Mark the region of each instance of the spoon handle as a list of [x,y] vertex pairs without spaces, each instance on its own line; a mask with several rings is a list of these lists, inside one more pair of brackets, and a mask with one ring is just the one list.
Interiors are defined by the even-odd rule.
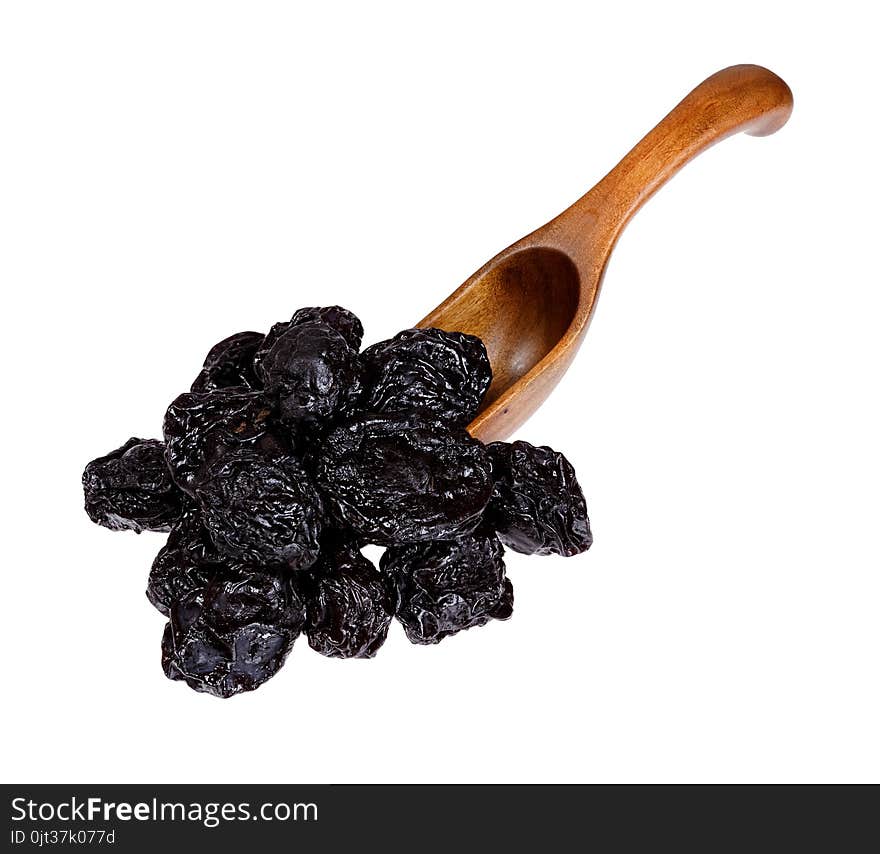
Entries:
[[714,144],[740,131],[755,136],[770,135],[783,126],[791,114],[793,103],[792,91],[782,79],[768,69],[755,65],[736,65],[721,70],[704,81],[689,94],[652,130],[589,193],[558,217],[555,224],[562,233],[571,235],[571,247],[575,252],[583,246],[584,231],[592,231],[598,226],[612,245],[631,217],[653,194],[689,161]]

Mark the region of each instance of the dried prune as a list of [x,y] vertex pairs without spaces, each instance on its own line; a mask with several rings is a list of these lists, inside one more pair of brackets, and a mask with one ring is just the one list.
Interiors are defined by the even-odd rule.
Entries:
[[586,503],[573,468],[565,456],[546,446],[534,446],[522,440],[512,443],[496,442],[487,446],[495,482],[492,499],[486,514],[487,522],[493,526],[504,544],[521,553],[545,555],[551,553],[570,556],[586,551],[593,543]]
[[139,534],[142,530],[169,531],[171,525],[181,517],[185,497],[173,482],[164,460],[165,447],[163,442],[132,437],[121,447],[104,456],[91,461],[85,468],[82,478],[86,511],[92,521],[113,530],[132,530]]
[[273,422],[271,404],[263,393],[247,391],[239,387],[204,394],[190,393],[182,394],[175,399],[166,412],[163,427],[166,444],[166,459],[175,482],[187,492],[192,493],[207,466],[225,452],[241,448],[254,448],[269,454],[281,454],[289,451],[289,438]]
[[330,306],[326,307],[307,307],[297,310],[289,321],[274,324],[258,348],[254,356],[254,364],[258,371],[263,359],[281,335],[291,327],[305,323],[319,322],[339,333],[355,352],[359,351],[363,334],[363,328],[359,319],[350,311],[339,306]]
[[225,698],[256,688],[277,672],[284,662],[304,623],[305,613],[303,600],[287,578],[274,572],[251,567],[227,567],[203,587],[191,591],[173,604],[162,642],[162,667],[169,678],[184,681],[193,689]]
[[291,457],[268,457],[253,449],[226,453],[208,466],[196,489],[196,496],[202,507],[204,525],[218,550],[232,559],[257,564],[286,564],[293,569],[305,569],[318,557],[323,511],[320,497],[300,464]]
[[364,371],[365,390],[361,406],[365,411],[384,412],[406,412],[417,410],[445,422],[464,428],[474,417],[492,380],[492,373],[485,347],[480,339],[463,333],[428,328],[404,330],[389,340],[372,345],[361,354]]
[[154,560],[150,572],[146,593],[148,600],[162,613],[168,617],[172,604],[194,590],[205,586],[222,567],[222,562],[201,522],[200,511],[193,508],[185,512],[182,519],[172,527],[167,541]]
[[324,656],[343,658],[372,658],[385,641],[395,606],[392,586],[387,575],[379,572],[359,551],[355,542],[342,540],[328,542],[325,538],[319,559],[309,572],[304,588],[307,592],[307,618],[306,629],[309,645]]
[[359,351],[364,331],[360,320],[350,311],[339,306],[330,306],[326,307],[307,307],[296,310],[289,324],[293,326],[309,322],[320,322],[330,327],[343,336],[349,345],[355,352]]
[[381,568],[393,579],[398,593],[397,616],[411,642],[421,644],[435,643],[462,630],[483,625],[492,619],[506,619],[512,615],[513,589],[505,574],[502,545],[493,533],[481,532],[455,541],[438,541],[397,546],[387,549],[381,560]]
[[239,387],[257,390],[260,386],[254,367],[254,356],[265,338],[261,333],[248,331],[234,334],[216,344],[208,353],[201,371],[191,385],[190,392],[205,393],[224,388]]
[[337,522],[363,536],[367,541],[382,545],[436,539],[449,539],[472,532],[477,526],[492,491],[490,466],[483,445],[463,431],[425,421],[419,414],[397,414],[382,415],[364,414],[340,424],[325,437],[316,466],[316,480],[327,497]]
[[360,367],[356,352],[348,344],[342,335],[323,323],[309,322],[290,326],[278,336],[271,348],[263,356],[257,369],[267,391],[278,399],[281,417],[289,421],[310,420],[324,420],[351,409],[360,394]]

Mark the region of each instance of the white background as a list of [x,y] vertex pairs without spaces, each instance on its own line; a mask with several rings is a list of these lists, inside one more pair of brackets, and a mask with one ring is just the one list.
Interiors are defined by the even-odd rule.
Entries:
[[[5,296],[3,454],[3,776],[7,782],[678,781],[876,781],[880,778],[878,356],[876,34],[858,3],[616,4],[558,3],[328,4],[176,2],[4,2],[0,22],[0,275]],[[375,661],[327,661],[299,641],[282,673],[254,693],[223,703],[165,679],[158,664],[163,621],[142,594],[161,535],[114,534],[90,524],[80,507],[82,465],[133,435],[158,436],[165,405],[187,387],[211,344],[237,329],[265,329],[301,305],[341,302],[363,317],[369,344],[415,322],[495,252],[559,212],[603,175],[679,98],[711,72],[738,61],[765,64],[789,81],[797,101],[791,122],[774,137],[729,139],[689,166],[638,215],[617,246],[587,341],[568,376],[518,436],[564,450],[577,467],[591,509],[596,545],[574,560],[508,557],[517,597],[514,617],[427,648],[409,646],[398,626]]]

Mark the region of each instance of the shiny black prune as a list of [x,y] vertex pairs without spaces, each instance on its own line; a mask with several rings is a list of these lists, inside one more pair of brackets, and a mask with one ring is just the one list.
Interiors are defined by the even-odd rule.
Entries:
[[162,613],[168,617],[172,604],[194,590],[205,586],[222,567],[222,561],[202,524],[200,511],[192,507],[185,512],[182,519],[172,527],[167,541],[154,560],[150,572],[146,593],[148,600]]
[[341,334],[323,323],[309,322],[290,326],[279,335],[260,361],[257,371],[268,393],[277,398],[281,417],[289,422],[306,421],[322,421],[351,409],[360,395],[360,367],[356,353]]
[[364,393],[361,406],[364,411],[385,412],[408,412],[416,410],[453,425],[464,427],[473,419],[491,383],[492,373],[485,347],[480,339],[463,333],[428,328],[404,330],[389,340],[372,345],[360,355],[364,368]]
[[544,555],[554,553],[568,557],[586,551],[593,543],[586,503],[573,468],[565,456],[546,446],[537,447],[523,441],[511,443],[497,442],[487,446],[495,482],[492,499],[486,514],[487,523],[494,527],[503,543],[520,553]]
[[331,511],[340,525],[349,528],[369,541],[381,545],[437,539],[450,539],[475,531],[492,491],[490,465],[483,446],[464,431],[425,421],[419,414],[398,414],[381,415],[363,414],[340,424],[325,437],[316,464],[316,480],[329,502]]
[[297,310],[289,321],[277,323],[273,325],[254,355],[254,364],[258,371],[263,359],[281,335],[293,326],[305,323],[319,322],[340,334],[355,352],[359,351],[363,334],[363,328],[359,319],[350,311],[339,306],[330,306],[326,307],[307,307]]
[[350,311],[339,306],[330,306],[326,307],[307,307],[296,310],[289,324],[293,326],[309,322],[319,322],[333,329],[341,335],[355,352],[359,351],[364,331],[360,320]]
[[254,448],[269,454],[282,454],[290,451],[289,431],[282,431],[273,421],[271,404],[264,394],[239,388],[231,388],[203,394],[187,393],[179,395],[168,408],[163,425],[166,446],[165,457],[173,478],[180,487],[191,494],[208,465],[228,451],[243,448]]
[[505,573],[502,545],[494,534],[485,531],[453,541],[438,541],[397,546],[387,549],[381,560],[381,567],[394,581],[398,593],[397,618],[402,624],[410,641],[419,644],[433,644],[462,630],[486,624],[491,619],[505,620],[511,616],[513,604],[513,588]]
[[225,388],[240,387],[254,390],[261,387],[254,368],[254,356],[265,338],[261,333],[248,331],[237,333],[221,341],[212,348],[206,357],[202,370],[191,385],[190,392],[201,393],[210,392]]
[[92,521],[113,530],[132,530],[139,534],[142,530],[167,531],[181,516],[186,498],[173,482],[164,460],[165,447],[163,442],[132,437],[121,447],[104,456],[91,461],[85,468],[82,479],[86,511]]
[[184,681],[193,689],[224,698],[257,688],[280,669],[304,623],[305,611],[303,600],[288,578],[275,572],[253,567],[227,567],[203,587],[191,591],[173,604],[162,642],[162,667],[168,678]]
[[393,589],[387,574],[380,573],[358,549],[354,541],[341,540],[329,541],[325,538],[319,559],[309,572],[304,588],[307,593],[307,618],[306,629],[309,645],[324,656],[343,658],[372,658],[386,640],[389,625],[395,609]]
[[291,457],[268,457],[258,451],[241,450],[226,453],[208,466],[195,491],[203,512],[203,522],[214,544],[220,552],[235,560],[259,564],[286,564],[292,569],[306,569],[318,557],[323,511],[321,499],[301,465]]

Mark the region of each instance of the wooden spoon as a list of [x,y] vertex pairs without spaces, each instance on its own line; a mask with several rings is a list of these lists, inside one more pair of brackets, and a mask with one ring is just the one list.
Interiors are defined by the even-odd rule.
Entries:
[[609,257],[623,229],[641,205],[690,160],[720,140],[741,131],[754,136],[770,135],[784,125],[791,113],[794,100],[788,85],[771,71],[756,65],[736,65],[718,72],[699,85],[654,128],[595,187],[556,218],[496,255],[417,325],[475,334],[485,341],[495,376],[479,414],[469,427],[470,433],[486,442],[505,439],[541,405],[570,365],[587,330]]

